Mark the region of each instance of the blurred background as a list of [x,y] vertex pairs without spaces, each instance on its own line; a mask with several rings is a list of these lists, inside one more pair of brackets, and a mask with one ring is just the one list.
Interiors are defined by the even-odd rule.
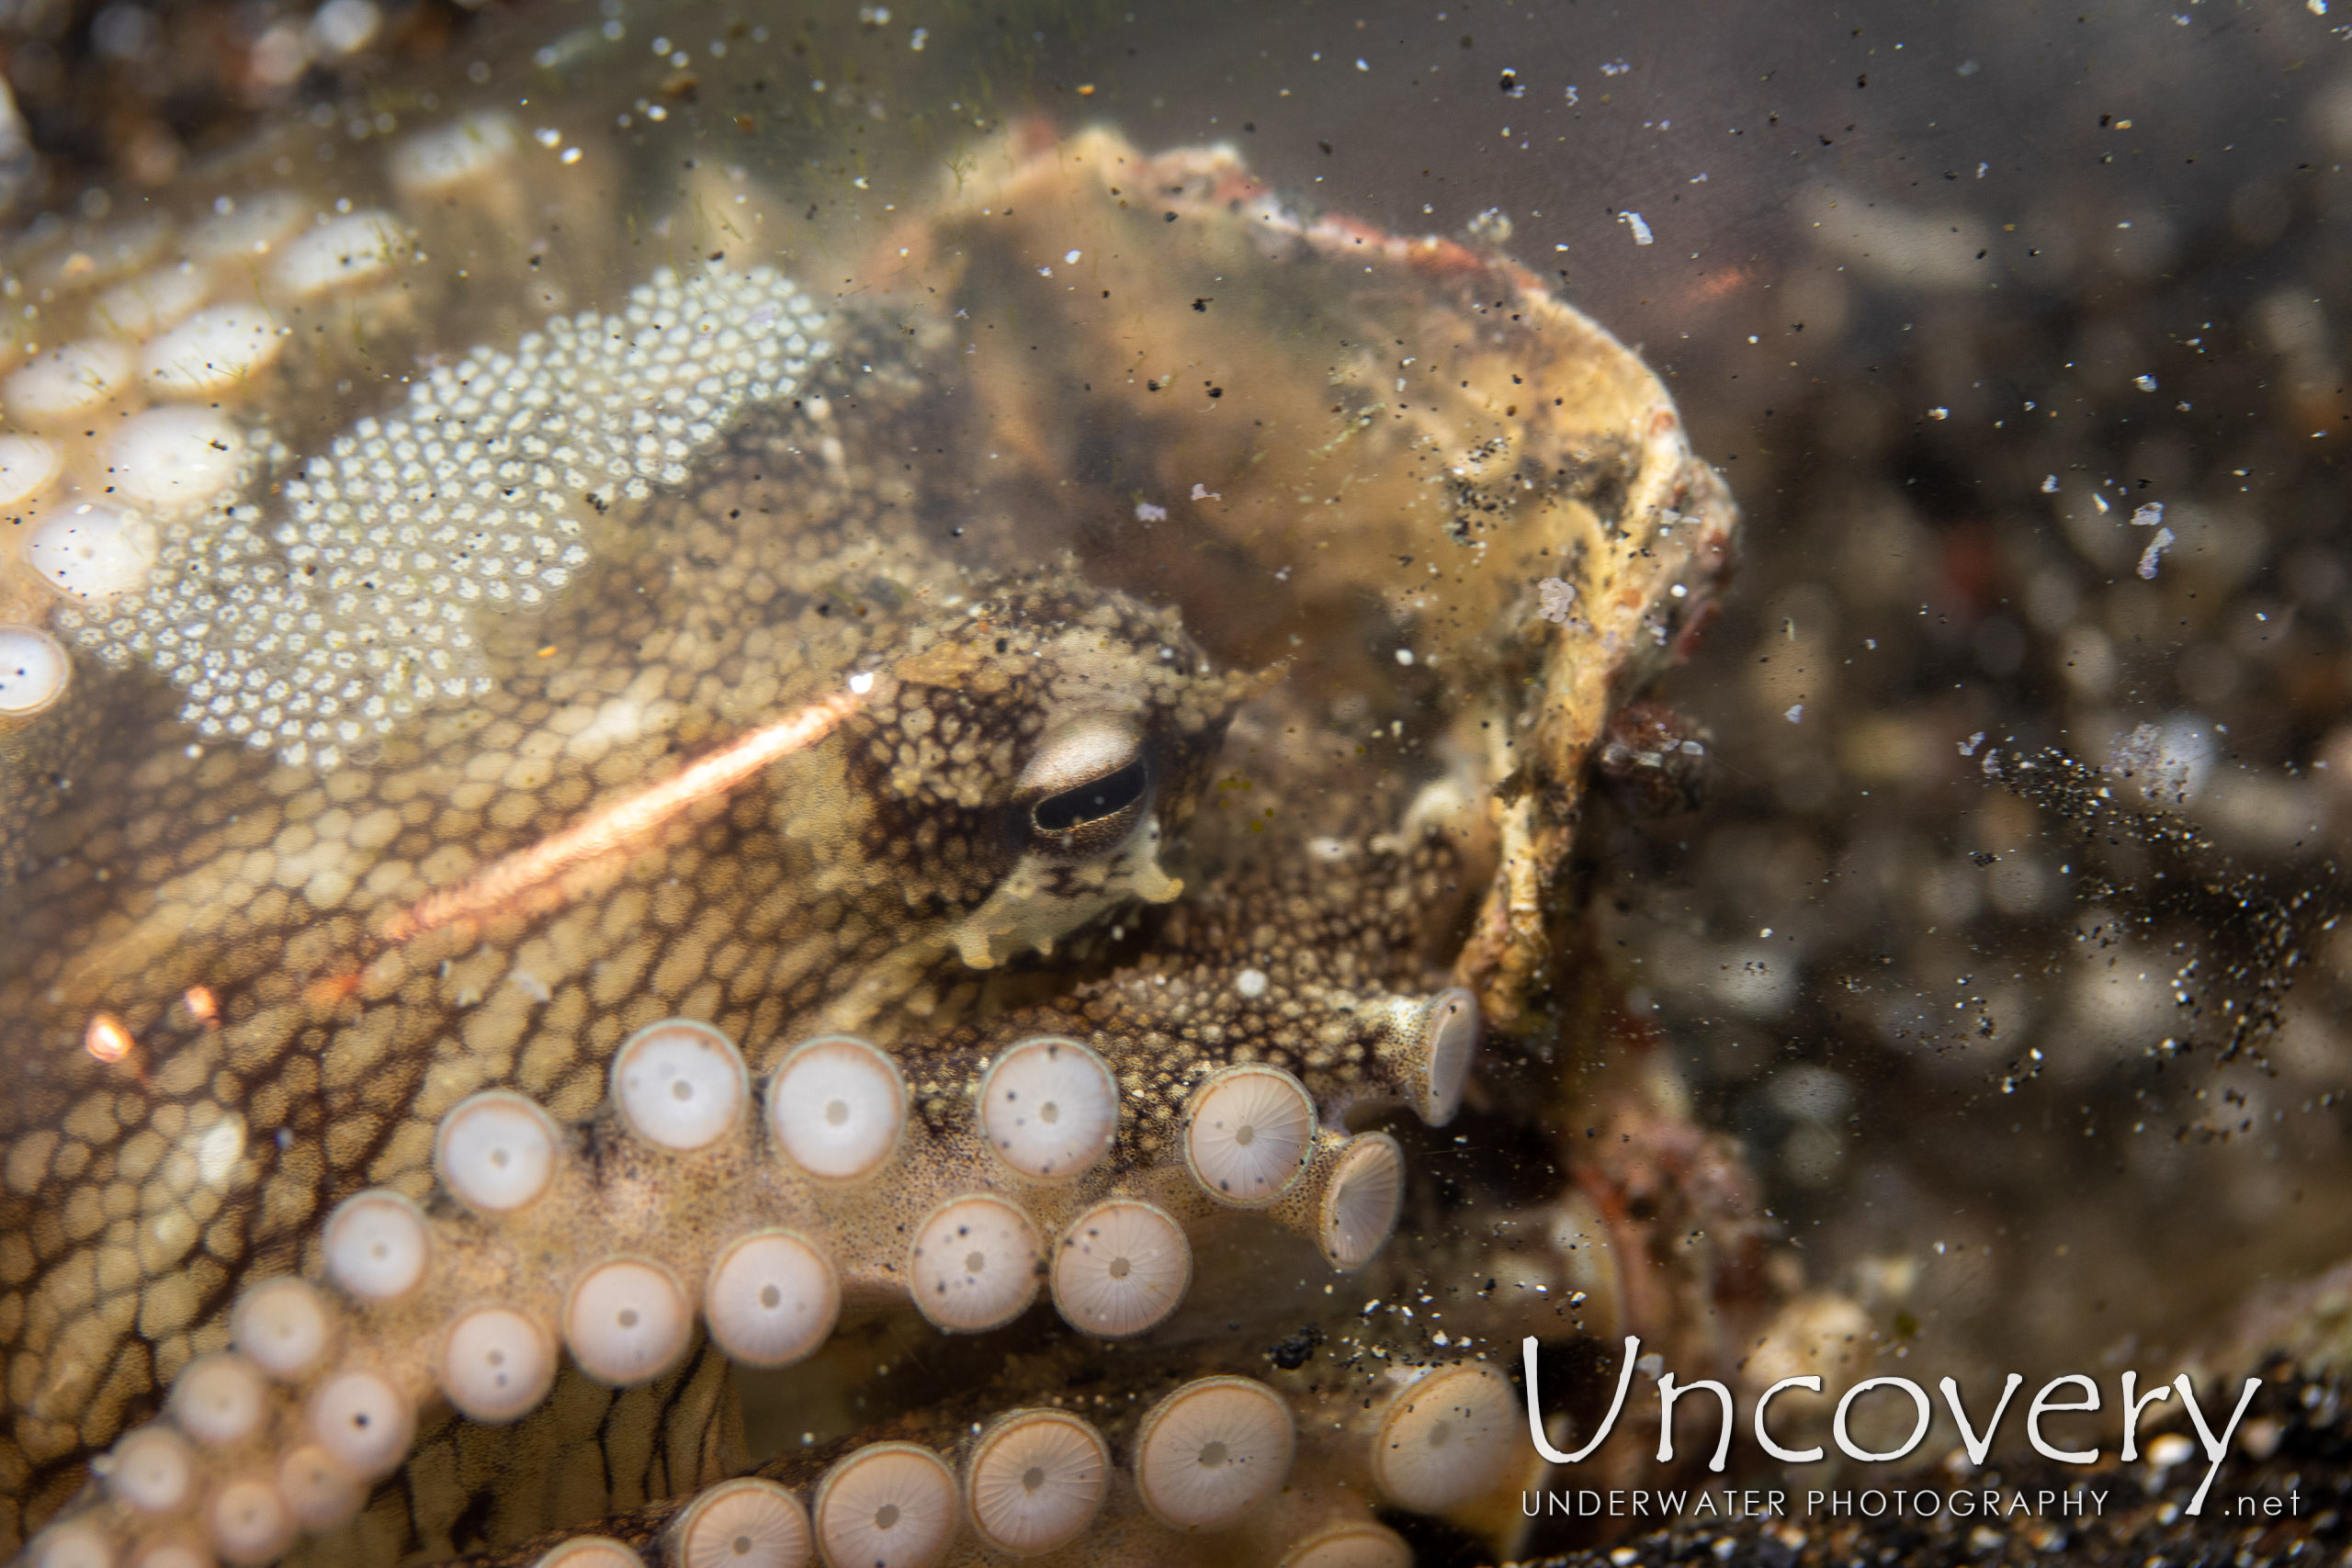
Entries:
[[[2352,1178],[2344,1145],[2352,935],[2334,926],[2352,815],[2352,533],[2346,526],[2352,209],[2352,17],[2318,0],[2114,4],[1735,3],[826,5],[772,14],[726,67],[642,51],[643,35],[742,36],[728,1],[546,0],[476,12],[443,0],[4,1],[0,60],[16,113],[0,118],[0,200],[100,218],[111,189],[163,187],[266,113],[308,114],[325,138],[385,130],[430,73],[481,72],[505,33],[607,41],[652,102],[716,135],[766,117],[827,125],[824,176],[853,179],[864,128],[914,118],[935,142],[1033,107],[1069,124],[1108,118],[1146,146],[1230,141],[1279,188],[1390,228],[1498,239],[1645,355],[1676,389],[1701,451],[1727,473],[1749,519],[1742,579],[1701,655],[1660,694],[1713,732],[1715,787],[1703,810],[1650,821],[1603,811],[1590,837],[1589,877],[1618,978],[1681,1058],[1705,1119],[1743,1137],[1805,1280],[1850,1295],[1906,1376],[2161,1364],[2217,1337],[2239,1302],[2352,1254]],[[571,57],[540,59],[543,90],[560,88]]]

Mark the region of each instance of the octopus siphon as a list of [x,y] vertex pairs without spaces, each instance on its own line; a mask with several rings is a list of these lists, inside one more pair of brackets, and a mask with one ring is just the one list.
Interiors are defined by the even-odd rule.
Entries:
[[0,613],[0,1542],[44,1567],[419,1561],[910,1567],[1010,1561],[1381,1567],[1513,1549],[1530,1465],[1521,1341],[1538,1342],[1549,1404],[1598,1400],[1627,1332],[1686,1367],[1729,1367],[1773,1323],[1764,1227],[1732,1143],[1701,1128],[1578,918],[1577,848],[1611,722],[1701,633],[1731,562],[1736,511],[1639,360],[1490,244],[1396,236],[1283,200],[1222,147],[1144,153],[1109,130],[999,129],[868,223],[824,237],[756,175],[694,168],[659,209],[626,196],[613,139],[487,107],[446,111],[305,182],[270,140],[105,221],[33,223],[6,263],[40,307],[8,328]]

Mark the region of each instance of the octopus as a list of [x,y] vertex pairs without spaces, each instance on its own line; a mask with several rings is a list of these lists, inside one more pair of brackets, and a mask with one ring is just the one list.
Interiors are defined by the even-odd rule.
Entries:
[[[693,171],[672,212],[624,222],[605,142],[481,108],[409,133],[331,202],[289,180],[267,141],[146,213],[29,230],[11,262],[42,300],[6,380],[0,742],[0,1540],[45,1568],[404,1561],[896,1568],[1016,1560],[1380,1568],[1514,1549],[1533,1375],[1565,1423],[1605,1396],[1625,1334],[1686,1367],[1728,1367],[1776,1331],[1761,1217],[1732,1143],[1703,1129],[1586,931],[1575,897],[1596,768],[1683,766],[1703,750],[1630,703],[1701,634],[1732,561],[1736,510],[1639,359],[1490,243],[1401,236],[1284,200],[1224,147],[1142,152],[1113,130],[1016,123],[794,278],[797,209],[740,171]],[[599,304],[623,258],[651,281]]]

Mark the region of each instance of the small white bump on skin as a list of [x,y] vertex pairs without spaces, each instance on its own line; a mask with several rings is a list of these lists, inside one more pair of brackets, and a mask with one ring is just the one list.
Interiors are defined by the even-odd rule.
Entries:
[[707,1024],[673,1019],[630,1034],[616,1054],[611,1073],[611,1096],[632,1132],[659,1145],[684,1154],[706,1147],[734,1128],[751,1092],[741,1055],[723,1033]]
[[107,472],[116,495],[145,514],[163,521],[175,521],[198,515],[220,501],[239,482],[246,450],[245,438],[229,420],[211,409],[187,407],[148,409],[126,420],[106,445]]
[[495,110],[470,113],[449,124],[413,135],[396,146],[387,161],[387,170],[396,188],[414,199],[441,197],[508,164],[523,145],[522,131],[511,116]]
[[452,1194],[473,1210],[489,1213],[509,1213],[533,1203],[546,1193],[553,1180],[560,1134],[547,1112],[527,1098],[509,1090],[491,1090],[464,1099],[446,1114],[436,1133],[434,1161],[436,1175]]
[[71,658],[62,644],[39,627],[0,622],[0,716],[21,717],[40,713],[56,702],[71,683]]
[[621,1542],[605,1537],[582,1537],[564,1542],[550,1550],[537,1560],[532,1568],[645,1568],[644,1560],[636,1551]]
[[277,1469],[278,1492],[302,1529],[316,1535],[335,1529],[356,1517],[366,1499],[367,1485],[317,1443],[305,1442],[288,1451]]
[[907,1090],[894,1061],[876,1047],[849,1036],[824,1036],[802,1043],[783,1058],[773,1077],[766,1104],[770,1129],[786,1155],[808,1175],[833,1180],[859,1179],[879,1169],[896,1148],[907,1118]]
[[267,1406],[267,1388],[259,1369],[245,1357],[226,1351],[202,1355],[187,1364],[175,1380],[167,1404],[171,1413],[192,1438],[209,1447],[224,1447],[245,1441],[259,1429]]
[[411,1402],[383,1375],[356,1369],[332,1375],[313,1392],[305,1415],[310,1434],[329,1457],[363,1481],[373,1481],[391,1472],[405,1459],[414,1429],[415,1411]]
[[431,1258],[431,1236],[424,1218],[413,1201],[390,1190],[369,1190],[344,1201],[330,1216],[323,1233],[323,1250],[329,1278],[349,1293],[365,1301],[384,1302],[402,1298],[424,1281]]
[[232,1564],[265,1564],[277,1559],[293,1545],[297,1535],[295,1520],[272,1484],[261,1477],[248,1476],[233,1480],[216,1493],[207,1515],[211,1543],[222,1560]]
[[187,1438],[170,1427],[152,1424],[127,1434],[114,1445],[107,1484],[112,1495],[138,1512],[156,1517],[175,1513],[187,1505],[194,1494],[197,1457]]
[[1050,1409],[1014,1412],[1000,1419],[979,1440],[967,1462],[966,1501],[975,1529],[989,1545],[1018,1556],[1035,1556],[1056,1550],[1079,1537],[1095,1518],[1107,1495],[1110,1468],[1109,1448],[1094,1427],[1074,1416]]
[[703,1311],[712,1338],[730,1359],[750,1365],[772,1369],[790,1365],[814,1352],[831,1334],[841,1309],[841,1291],[835,1269],[825,1254],[798,1235],[784,1230],[766,1230],[740,1238],[723,1248],[714,1262],[704,1292]]
[[1404,1539],[1385,1528],[1369,1521],[1334,1526],[1316,1532],[1296,1544],[1283,1558],[1278,1568],[1413,1568],[1413,1551]]
[[145,584],[154,560],[153,532],[130,513],[95,502],[69,502],[41,520],[25,542],[24,554],[28,565],[69,599],[96,603],[134,592]]
[[502,1423],[517,1419],[537,1406],[552,1386],[557,1368],[556,1348],[549,1335],[530,1316],[503,1306],[475,1308],[455,1319],[444,1339],[437,1371],[439,1384],[458,1412],[480,1423]]
[[1397,1393],[1383,1416],[1372,1450],[1374,1478],[1385,1497],[1415,1512],[1441,1513],[1486,1495],[1504,1480],[1521,1433],[1515,1394],[1509,1382],[1490,1366],[1466,1364],[1436,1371]]
[[208,399],[230,393],[274,362],[284,344],[277,321],[266,310],[253,304],[230,304],[199,310],[170,331],[150,341],[141,353],[141,375],[153,393],[160,398],[180,400]]
[[1222,1069],[1204,1083],[1192,1100],[1183,1134],[1186,1165],[1205,1193],[1218,1201],[1238,1207],[1260,1207],[1278,1201],[1303,1173],[1316,1127],[1314,1102],[1295,1077],[1283,1070],[1260,1064],[1245,1064]]
[[132,354],[126,345],[109,339],[87,339],[68,344],[41,355],[0,381],[0,405],[15,422],[37,429],[68,424],[89,416],[121,394],[131,384]]
[[625,1258],[609,1260],[588,1270],[573,1286],[564,1310],[564,1337],[581,1369],[600,1382],[621,1388],[647,1382],[670,1369],[684,1354],[692,1336],[693,1314],[684,1292],[669,1270],[649,1260]]
[[1035,1226],[1019,1206],[989,1193],[953,1199],[936,1208],[916,1231],[909,1263],[911,1295],[920,1311],[935,1325],[952,1332],[980,1332],[1000,1326],[1020,1315],[1034,1302],[1038,1287],[1036,1265],[1042,1246]]
[[1262,998],[1269,987],[1269,978],[1262,971],[1253,968],[1245,968],[1236,976],[1234,985],[1237,994],[1246,1000],[1255,1000]]
[[116,1558],[104,1529],[93,1519],[80,1518],[50,1529],[35,1540],[26,1558],[30,1568],[114,1568]]
[[984,1079],[980,1093],[980,1121],[990,1147],[1013,1171],[1036,1180],[1069,1181],[1092,1168],[1110,1150],[1116,1135],[1120,1095],[1114,1079],[1097,1054],[1077,1042],[1052,1036],[1018,1042],[997,1058]]
[[192,265],[162,268],[108,288],[92,303],[92,322],[114,335],[133,341],[147,338],[177,323],[201,305],[209,288],[209,279]]
[[679,1516],[671,1529],[671,1555],[677,1568],[801,1568],[808,1562],[812,1537],[806,1511],[789,1490],[765,1479],[745,1478],[720,1483],[703,1492]]
[[268,275],[275,288],[298,300],[307,300],[338,288],[364,286],[382,279],[411,247],[397,219],[379,211],[366,211],[333,219],[285,243]]
[[1189,1286],[1193,1269],[1189,1243],[1178,1223],[1159,1208],[1139,1199],[1112,1198],[1093,1206],[1070,1221],[1056,1250],[1050,1280],[1057,1309],[1074,1328],[1101,1337],[1114,1338],[1143,1333],[1161,1322],[1180,1304]]
[[1135,1438],[1136,1483],[1146,1506],[1159,1520],[1181,1530],[1215,1529],[1235,1522],[1283,1484],[1295,1452],[1295,1427],[1288,1406],[1272,1390],[1250,1379],[1219,1375],[1189,1382],[1169,1394],[1147,1415]]
[[282,1381],[295,1381],[313,1370],[328,1348],[334,1329],[332,1311],[317,1289],[300,1278],[284,1275],[249,1287],[240,1296],[232,1312],[230,1325],[232,1343],[266,1373]]
[[1393,1137],[1376,1131],[1350,1139],[1334,1163],[1319,1210],[1317,1238],[1327,1258],[1338,1269],[1352,1270],[1370,1261],[1394,1233],[1401,1210],[1405,1183],[1404,1155]]
[[841,1461],[820,1482],[812,1511],[814,1530],[827,1561],[836,1568],[928,1568],[944,1559],[957,1527],[958,1500],[954,1476],[939,1455],[910,1443],[885,1442],[864,1447]]
[[51,488],[62,469],[62,455],[51,443],[36,437],[9,434],[0,436],[0,508],[17,507],[39,498]]

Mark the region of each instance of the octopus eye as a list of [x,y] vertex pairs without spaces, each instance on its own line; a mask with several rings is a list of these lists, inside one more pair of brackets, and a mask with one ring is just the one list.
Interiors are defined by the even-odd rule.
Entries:
[[1067,725],[1048,735],[1022,774],[1021,790],[1033,836],[1048,848],[1082,854],[1107,852],[1124,840],[1147,811],[1152,790],[1152,772],[1141,734],[1132,724],[1118,718],[1087,717]]
[[1032,815],[1040,832],[1058,835],[1121,815],[1141,801],[1147,790],[1148,773],[1140,758],[1090,784],[1057,794],[1038,802]]

